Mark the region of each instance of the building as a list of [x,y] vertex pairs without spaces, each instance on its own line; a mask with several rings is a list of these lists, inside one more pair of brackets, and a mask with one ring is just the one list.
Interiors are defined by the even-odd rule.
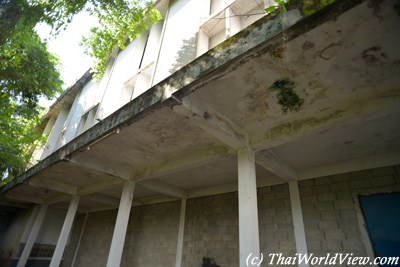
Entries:
[[[165,18],[122,51],[116,51],[103,78],[97,84],[87,72],[55,102],[43,120],[43,133],[49,135],[45,149],[36,151],[37,164],[0,189],[1,202],[0,249],[2,266],[72,266],[201,266],[203,258],[212,258],[220,266],[257,266],[260,262],[283,266],[297,253],[323,257],[347,252],[352,257],[399,256],[400,152],[400,27],[399,4],[393,0],[374,1],[338,0],[326,6],[319,2],[310,9],[305,7],[305,1],[299,1],[274,16],[264,14],[269,1],[251,0],[222,1],[216,0],[162,0],[155,3]],[[325,262],[302,263],[298,266],[325,266]]]

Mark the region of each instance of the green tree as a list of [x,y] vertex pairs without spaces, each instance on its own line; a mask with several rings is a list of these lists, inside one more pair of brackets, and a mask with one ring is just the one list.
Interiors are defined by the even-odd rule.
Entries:
[[0,178],[15,176],[23,170],[27,165],[32,144],[37,141],[39,136],[34,130],[35,124],[39,121],[39,117],[43,109],[37,104],[40,97],[51,98],[61,92],[62,84],[57,66],[58,62],[57,58],[48,52],[46,44],[42,42],[38,35],[34,32],[33,28],[42,16],[37,6],[30,6],[23,1],[16,0],[8,1],[0,0],[0,95]]

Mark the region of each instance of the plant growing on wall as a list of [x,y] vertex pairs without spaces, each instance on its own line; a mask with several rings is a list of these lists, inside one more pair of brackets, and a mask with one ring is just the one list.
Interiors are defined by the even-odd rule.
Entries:
[[157,22],[161,17],[160,13],[154,9],[151,2],[136,1],[128,2],[130,1],[119,0],[110,5],[106,2],[93,3],[92,12],[99,20],[100,26],[92,28],[89,36],[82,39],[82,44],[85,48],[86,53],[95,58],[95,64],[94,68],[95,76],[98,80],[104,74],[113,50],[116,46],[121,49],[124,49],[127,42],[131,42],[139,36],[143,32],[147,30],[149,26]]
[[275,4],[266,8],[265,13],[272,15],[270,16],[274,16],[280,13],[284,12],[288,9],[292,9],[289,7],[294,7],[299,9],[301,13],[305,16],[308,16],[312,14],[330,4],[336,1],[337,0],[274,0]]
[[284,79],[279,79],[274,82],[269,88],[271,91],[277,91],[277,95],[278,103],[281,105],[283,114],[287,114],[288,111],[293,112],[298,111],[302,106],[304,102],[304,100],[298,96],[296,92],[294,90],[295,85],[293,81],[292,81],[287,78],[282,78]]

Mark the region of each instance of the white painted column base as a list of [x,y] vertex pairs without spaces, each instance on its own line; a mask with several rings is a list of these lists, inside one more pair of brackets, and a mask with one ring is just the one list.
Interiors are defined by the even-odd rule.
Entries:
[[132,203],[134,190],[135,186],[135,182],[131,181],[127,181],[124,185],[121,197],[117,218],[115,226],[111,245],[107,262],[107,267],[119,267],[120,265],[127,229]]
[[177,250],[176,255],[175,267],[181,267],[182,256],[183,250],[184,230],[185,225],[186,207],[186,199],[182,199],[181,204],[180,218],[178,234]]
[[47,204],[42,204],[44,205],[36,206],[34,212],[33,210],[32,216],[36,216],[34,215],[37,214],[35,221],[26,243],[24,249],[18,262],[17,267],[24,267],[26,264],[30,254],[35,241],[40,230],[40,229],[48,208]]
[[51,267],[59,267],[61,262],[62,258],[68,238],[70,234],[76,213],[80,198],[79,196],[74,196],[70,203],[66,217],[57,243],[56,248],[51,261],[50,266]]
[[[304,224],[303,218],[300,198],[298,185],[298,181],[289,182],[290,199],[291,203],[292,214],[294,230],[295,240],[297,253],[303,255],[307,254],[308,252]],[[298,265],[300,267],[309,267],[309,264],[303,262]]]
[[239,206],[239,237],[240,259],[240,267],[257,266],[260,262],[259,228],[257,202],[257,194],[256,175],[254,153],[252,150],[246,148],[238,151],[238,184]]

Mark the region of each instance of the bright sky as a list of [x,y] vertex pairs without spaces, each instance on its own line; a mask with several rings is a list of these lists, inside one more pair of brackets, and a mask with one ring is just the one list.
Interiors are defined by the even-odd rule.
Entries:
[[[82,12],[74,16],[72,22],[68,25],[67,29],[61,32],[56,37],[50,36],[50,28],[46,25],[40,25],[35,28],[40,37],[48,42],[49,51],[55,54],[60,58],[61,64],[61,76],[64,82],[64,90],[75,83],[74,82],[78,79],[92,66],[92,62],[91,58],[83,53],[83,49],[79,44],[81,41],[82,36],[86,36],[89,34],[90,28],[97,24],[97,19],[91,16],[86,12]],[[50,106],[54,100],[48,101],[42,99],[39,103],[44,106]]]

